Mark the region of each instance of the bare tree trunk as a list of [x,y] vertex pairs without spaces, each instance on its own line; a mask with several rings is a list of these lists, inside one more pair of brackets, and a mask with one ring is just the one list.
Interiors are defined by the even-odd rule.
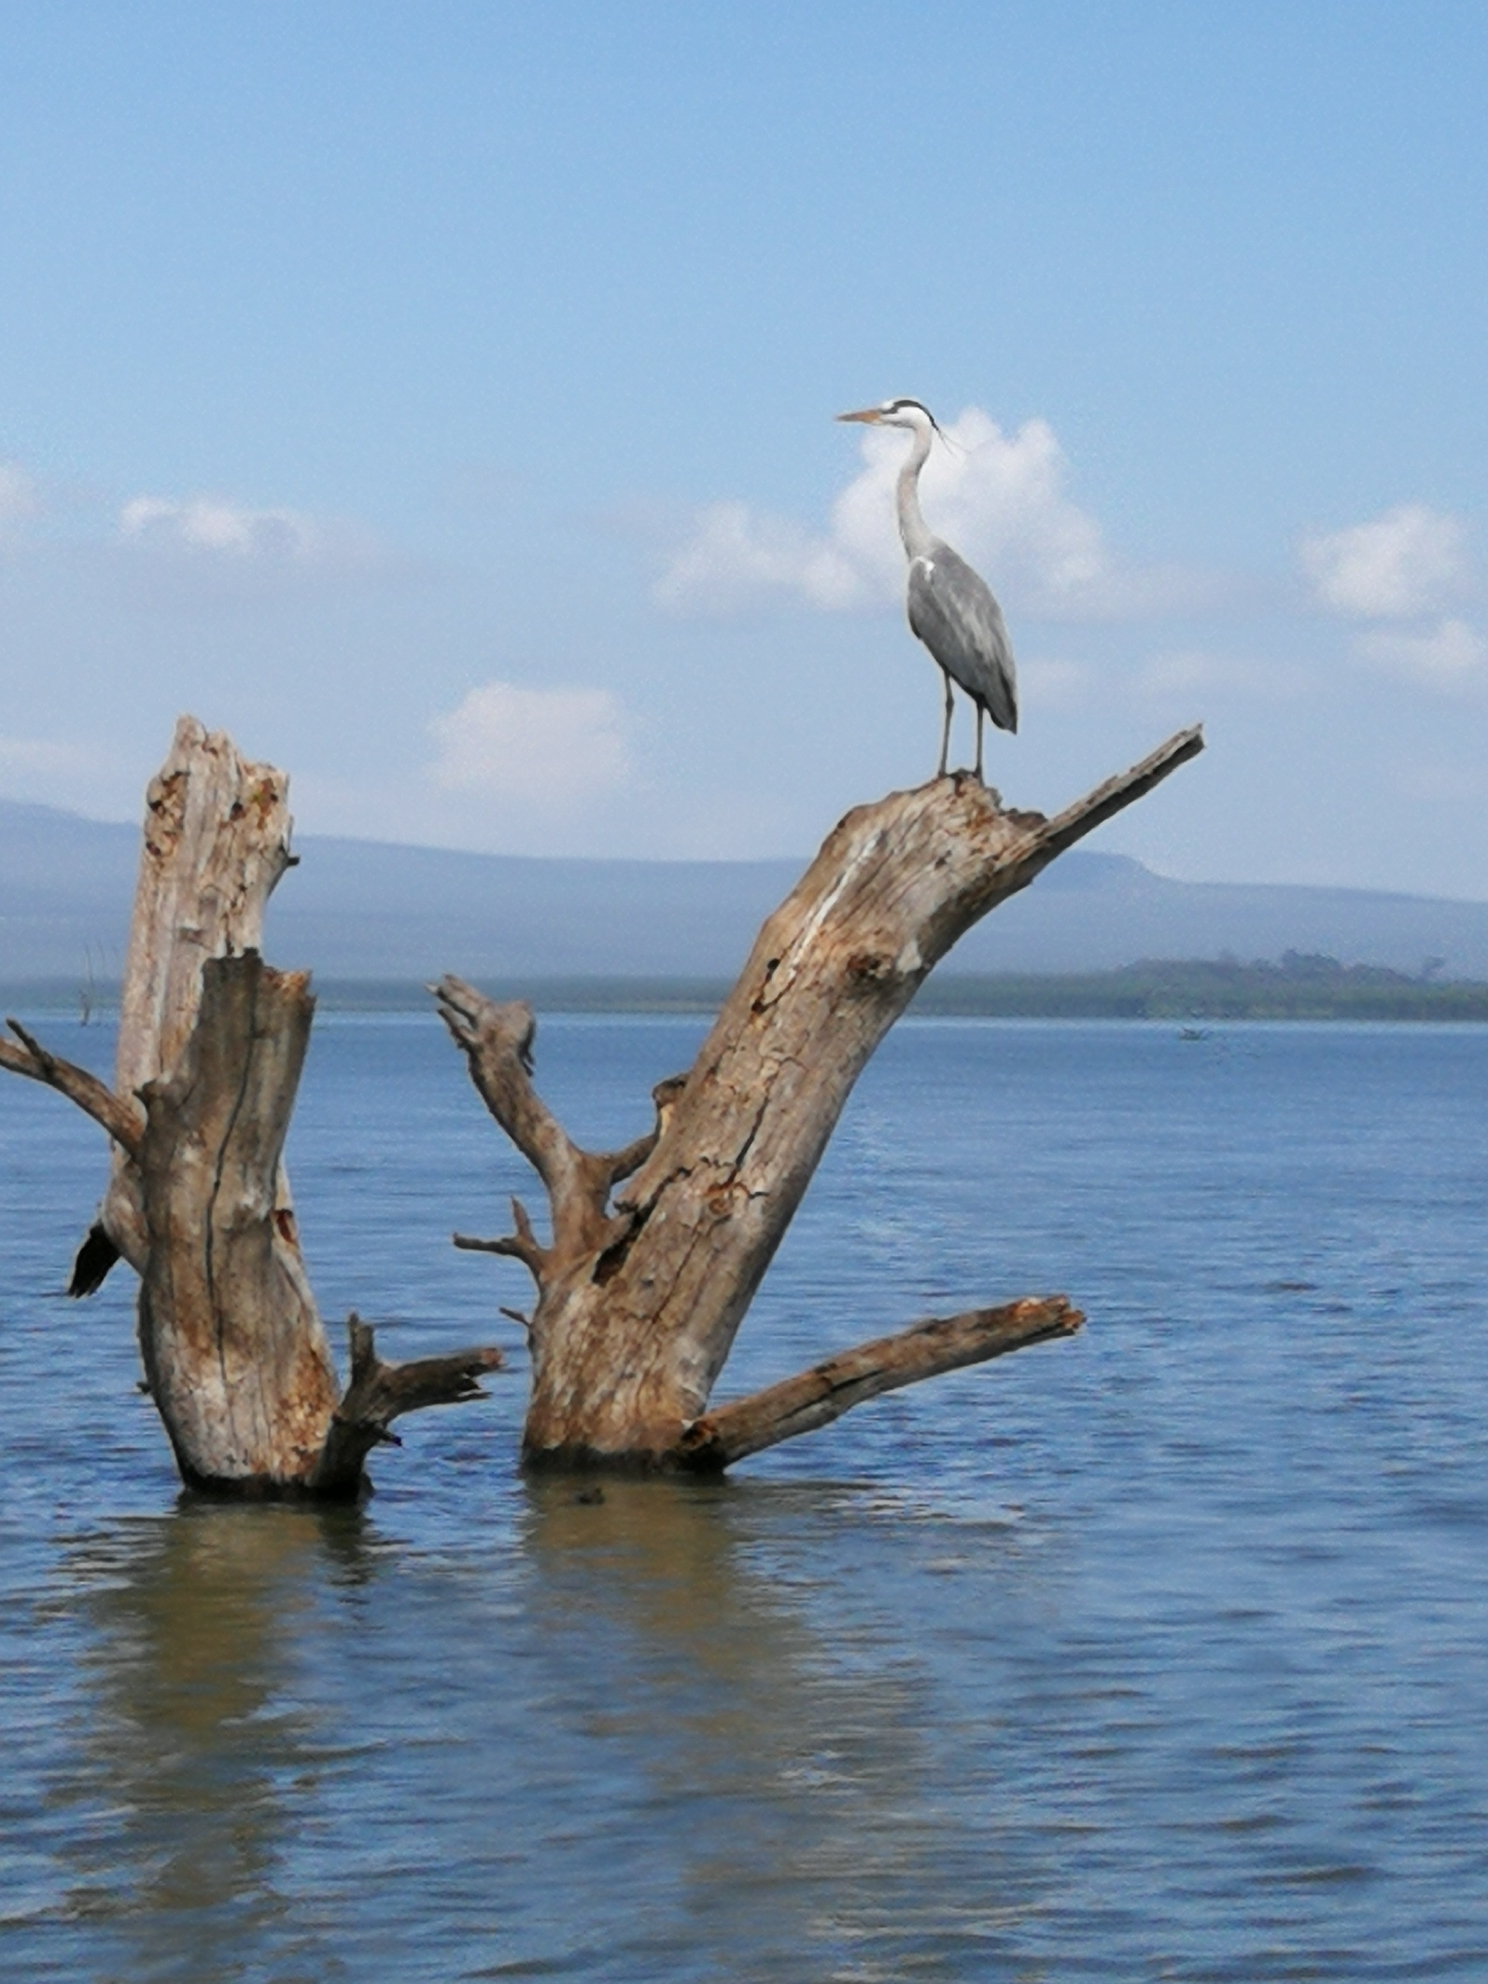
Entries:
[[143,1085],[147,1124],[130,1185],[138,1184],[146,1243],[139,1307],[140,1344],[146,1375],[186,1481],[304,1481],[314,1471],[339,1394],[328,1341],[308,1282],[291,1212],[276,1203],[278,1174],[314,1013],[306,975],[274,972],[252,951],[239,958],[213,959],[204,966],[197,1018],[171,1071]]
[[[573,1465],[714,1466],[833,1417],[859,1398],[970,1359],[937,1362],[924,1325],[885,1382],[838,1387],[836,1409],[805,1415],[770,1395],[703,1417],[735,1334],[865,1063],[934,965],[969,927],[1092,829],[1138,798],[1203,747],[1199,730],[1185,732],[1057,817],[1003,811],[996,794],[961,774],[850,812],[761,934],[690,1073],[655,1090],[656,1128],[623,1151],[597,1155],[577,1148],[530,1083],[534,1018],[524,1005],[498,1005],[454,977],[438,987],[441,1011],[491,1112],[539,1173],[551,1202],[552,1239],[542,1243],[521,1205],[514,1202],[515,1233],[495,1241],[457,1238],[456,1244],[522,1259],[538,1286],[529,1326],[534,1376],[523,1446],[528,1461]],[[1079,1319],[1059,1297],[1029,1311],[1040,1319],[1019,1341],[1067,1332]],[[851,1355],[883,1363],[882,1343]]]
[[139,1337],[146,1378],[187,1485],[220,1493],[352,1496],[363,1487],[363,1460],[398,1413],[479,1394],[477,1375],[500,1367],[500,1352],[486,1348],[403,1366],[378,1361],[369,1327],[352,1319],[353,1381],[343,1398],[304,1264],[282,1157],[315,1010],[307,974],[274,972],[257,951],[268,894],[290,863],[286,779],[271,767],[245,764],[226,737],[185,718],[148,797],[144,849],[121,1012],[117,1092],[46,1050],[13,1021],[17,1045],[0,1041],[0,1065],[58,1088],[102,1124],[114,1141],[114,1167],[104,1204],[74,1268],[73,1292],[90,1292],[121,1255],[140,1273]]
[[[120,1096],[136,1096],[148,1082],[179,1064],[195,1025],[206,960],[261,949],[267,899],[291,862],[287,777],[269,765],[244,762],[225,733],[210,733],[192,716],[181,717],[165,763],[147,788],[142,853],[122,990],[114,1085]],[[146,1243],[137,1168],[116,1150],[108,1191],[75,1263],[70,1293],[93,1293],[120,1256],[142,1273]],[[287,1179],[276,1188],[290,1208]]]

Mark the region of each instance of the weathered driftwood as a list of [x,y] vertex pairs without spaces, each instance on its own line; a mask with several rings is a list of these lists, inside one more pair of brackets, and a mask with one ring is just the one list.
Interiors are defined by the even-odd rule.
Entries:
[[336,1409],[309,1483],[319,1495],[354,1496],[361,1489],[364,1459],[378,1443],[401,1444],[400,1438],[389,1430],[392,1420],[412,1410],[484,1396],[478,1378],[504,1364],[500,1351],[488,1346],[400,1364],[385,1362],[376,1356],[374,1330],[353,1313],[349,1320],[351,1379],[346,1394]]
[[395,1366],[376,1359],[370,1328],[352,1319],[352,1381],[343,1397],[305,1268],[282,1158],[315,1009],[307,974],[275,972],[256,950],[268,894],[289,864],[287,781],[270,767],[245,764],[226,737],[183,718],[166,766],[150,787],[141,873],[124,993],[116,1091],[47,1050],[12,1020],[15,1043],[0,1042],[0,1066],[51,1085],[100,1122],[114,1141],[114,1166],[107,1197],[74,1269],[73,1292],[89,1292],[122,1255],[140,1273],[139,1338],[147,1382],[187,1484],[217,1493],[343,1496],[360,1492],[365,1456],[403,1411],[479,1395],[477,1376],[502,1364],[493,1348]]
[[[551,1238],[540,1241],[521,1203],[514,1202],[515,1233],[490,1241],[457,1236],[456,1244],[519,1258],[535,1279],[538,1299],[527,1322],[534,1368],[523,1450],[529,1462],[682,1467],[737,1457],[698,1426],[774,1427],[766,1444],[829,1419],[755,1399],[706,1417],[710,1395],[746,1309],[800,1200],[859,1072],[936,962],[990,908],[1027,885],[1058,855],[1202,749],[1201,732],[1186,731],[1055,818],[1003,810],[997,795],[963,774],[852,811],[832,833],[798,886],[766,923],[690,1074],[655,1090],[656,1126],[622,1151],[594,1155],[575,1145],[532,1087],[534,1019],[525,1005],[496,1003],[453,976],[436,987],[441,1012],[490,1111],[541,1176],[551,1207]],[[934,1338],[912,1333],[892,1383],[932,1374]],[[885,1355],[880,1344],[849,1355],[873,1363]]]
[[1000,1307],[923,1321],[904,1331],[829,1358],[797,1376],[703,1415],[686,1428],[676,1449],[679,1461],[700,1472],[720,1471],[743,1457],[831,1423],[860,1403],[932,1376],[992,1359],[1037,1342],[1074,1334],[1085,1319],[1063,1296],[1027,1299]]
[[16,1044],[0,1039],[0,1067],[52,1087],[97,1121],[127,1156],[137,1159],[143,1138],[145,1113],[137,1100],[116,1095],[97,1076],[49,1052],[17,1019],[11,1018],[5,1023],[16,1037]]
[[304,1482],[314,1471],[339,1394],[330,1348],[307,1278],[292,1213],[278,1204],[277,1177],[314,1014],[307,975],[273,972],[252,950],[242,957],[211,959],[203,966],[199,1011],[174,1067],[142,1086],[147,1121],[136,1174],[146,1242],[139,1306],[139,1336],[146,1377],[188,1484],[217,1481]]
[[[260,949],[268,897],[291,862],[287,777],[272,766],[244,761],[225,733],[210,733],[193,716],[181,717],[165,763],[147,788],[142,854],[123,982],[114,1085],[120,1097],[135,1097],[147,1082],[178,1065],[196,1024],[205,961]],[[75,1263],[70,1293],[93,1293],[120,1256],[143,1273],[146,1242],[135,1165],[118,1149],[105,1199]],[[284,1208],[291,1208],[287,1180],[276,1187]]]

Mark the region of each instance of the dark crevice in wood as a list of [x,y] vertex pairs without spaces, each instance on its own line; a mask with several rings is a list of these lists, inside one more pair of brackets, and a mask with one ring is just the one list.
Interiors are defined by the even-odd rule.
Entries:
[[620,1271],[634,1244],[644,1230],[650,1215],[650,1207],[643,1206],[628,1213],[626,1229],[617,1239],[599,1253],[594,1264],[592,1279],[596,1285],[602,1285],[610,1280]]

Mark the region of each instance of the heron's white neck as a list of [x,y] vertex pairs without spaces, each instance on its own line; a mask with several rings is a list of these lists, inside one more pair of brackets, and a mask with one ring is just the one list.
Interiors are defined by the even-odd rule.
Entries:
[[907,557],[911,559],[928,555],[934,541],[925,522],[919,501],[918,484],[920,473],[929,455],[932,442],[932,431],[929,425],[916,423],[911,449],[899,473],[897,484],[897,508],[900,533]]

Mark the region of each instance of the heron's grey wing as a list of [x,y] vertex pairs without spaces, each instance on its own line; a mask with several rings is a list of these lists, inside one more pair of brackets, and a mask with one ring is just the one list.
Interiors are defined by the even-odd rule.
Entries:
[[999,604],[983,579],[950,547],[937,542],[929,554],[912,560],[909,571],[907,607],[911,629],[951,677],[986,710],[997,727],[1013,732],[1017,729],[1016,674],[1009,637]]

